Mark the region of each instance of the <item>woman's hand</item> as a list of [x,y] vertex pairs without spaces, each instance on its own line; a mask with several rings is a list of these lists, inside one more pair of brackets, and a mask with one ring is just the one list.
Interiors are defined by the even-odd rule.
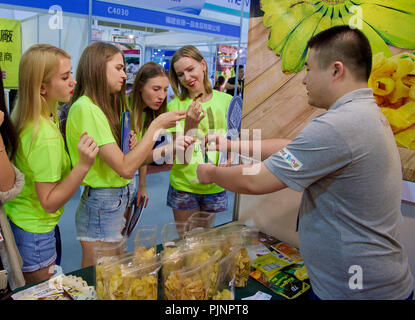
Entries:
[[200,122],[206,115],[206,111],[202,108],[201,104],[195,101],[188,107],[186,114],[186,125],[189,129],[196,128],[197,128]]
[[171,128],[176,126],[176,122],[186,118],[186,111],[182,110],[174,110],[176,111],[167,112],[160,114],[151,124],[155,125],[157,129],[166,129]]
[[[231,140],[228,139],[224,136],[216,134],[211,134],[213,135],[207,135],[205,138],[206,151],[214,151],[227,152],[231,152]],[[214,142],[214,144],[210,143]]]
[[132,129],[130,132],[129,143],[129,147],[131,151],[138,143],[137,138],[134,131]]
[[149,200],[149,197],[145,186],[140,186],[138,187],[137,196],[137,200],[136,205],[138,206],[142,197],[144,198],[144,208],[146,208]]
[[78,151],[79,155],[79,161],[80,165],[83,165],[85,169],[90,169],[94,163],[99,150],[99,149],[96,143],[93,138],[88,136],[86,132],[81,135],[80,140],[77,146]]
[[4,112],[2,111],[0,111],[0,127],[4,121]]
[[197,141],[198,140],[192,137],[183,135],[184,134],[180,132],[176,134],[176,137],[174,142],[173,151],[177,158],[178,163],[180,163],[185,164],[190,162],[193,151],[193,147],[188,152],[187,149],[191,146],[192,146],[195,141]]

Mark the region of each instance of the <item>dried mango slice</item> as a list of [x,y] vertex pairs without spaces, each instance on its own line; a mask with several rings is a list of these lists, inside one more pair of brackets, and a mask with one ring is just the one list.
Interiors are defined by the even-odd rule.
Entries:
[[415,149],[415,128],[413,127],[410,128],[405,130],[395,135],[395,138],[398,144],[398,146],[407,148],[411,149]]
[[410,101],[401,107],[397,109],[385,108],[381,108],[382,113],[384,114],[390,124],[392,128],[393,132],[398,132],[403,130],[409,127],[415,123],[415,102]]
[[387,78],[383,77],[385,78],[373,79],[372,78],[373,83],[371,84],[373,91],[373,93],[382,96],[384,96],[389,94],[394,90],[395,86],[395,82],[393,79]]

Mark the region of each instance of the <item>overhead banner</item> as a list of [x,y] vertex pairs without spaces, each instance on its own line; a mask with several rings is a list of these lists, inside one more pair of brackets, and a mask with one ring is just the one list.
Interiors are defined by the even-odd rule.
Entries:
[[240,37],[240,25],[225,23],[205,19],[190,15],[182,15],[169,12],[159,11],[131,6],[127,6],[114,3],[94,0],[92,8],[92,15],[97,17],[139,22],[169,28],[174,28],[220,35],[238,38]]
[[[92,15],[99,18],[106,18],[141,23],[168,28],[182,29],[186,30],[239,38],[240,36],[240,28],[239,24],[235,24],[211,20],[201,17],[200,13],[205,3],[205,0],[154,0],[150,1],[146,0],[116,0],[102,1],[92,0]],[[89,15],[89,1],[83,0],[0,0],[0,4],[4,4],[46,10],[57,10],[63,13]]]
[[0,18],[0,66],[2,70],[3,82],[5,88],[18,88],[18,73],[19,65],[21,54],[21,26],[20,21],[16,20]]
[[249,14],[250,10],[251,0],[206,0],[204,5],[204,9],[220,12],[233,15],[240,16],[241,14],[241,10],[243,10],[243,16],[249,19]]
[[106,2],[128,6],[137,7],[143,7],[160,9],[165,10],[169,10],[181,12],[189,14],[199,15],[204,5],[205,0],[150,0],[152,1],[146,0],[107,0]]

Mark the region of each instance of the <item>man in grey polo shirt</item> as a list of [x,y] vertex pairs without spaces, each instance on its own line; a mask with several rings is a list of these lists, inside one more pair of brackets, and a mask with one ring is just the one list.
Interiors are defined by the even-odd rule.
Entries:
[[[400,208],[402,179],[400,158],[391,128],[375,102],[372,92],[366,85],[371,69],[372,56],[368,39],[359,31],[342,25],[322,32],[309,41],[309,54],[306,65],[306,75],[303,81],[307,88],[310,104],[327,110],[308,124],[294,140],[274,139],[261,141],[261,162],[257,174],[247,174],[248,166],[218,167],[207,164],[200,165],[198,169],[199,182],[214,183],[234,192],[252,194],[270,193],[287,187],[304,192],[299,210],[299,230],[300,247],[309,275],[314,294],[321,299],[410,299],[413,289],[413,278],[408,265],[408,260],[399,241],[399,225],[403,219]],[[235,143],[243,154],[258,147],[258,143],[250,142],[249,150],[241,150],[241,142],[231,142],[219,136],[214,136],[219,150],[235,150]]]

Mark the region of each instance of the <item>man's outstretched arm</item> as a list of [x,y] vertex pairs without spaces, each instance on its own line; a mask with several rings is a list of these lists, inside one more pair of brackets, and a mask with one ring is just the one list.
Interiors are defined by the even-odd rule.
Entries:
[[253,165],[243,165],[227,167],[219,167],[209,164],[203,164],[199,165],[197,171],[199,182],[205,184],[215,183],[220,186],[232,192],[246,194],[266,194],[281,190],[287,186],[279,179],[261,162]]

